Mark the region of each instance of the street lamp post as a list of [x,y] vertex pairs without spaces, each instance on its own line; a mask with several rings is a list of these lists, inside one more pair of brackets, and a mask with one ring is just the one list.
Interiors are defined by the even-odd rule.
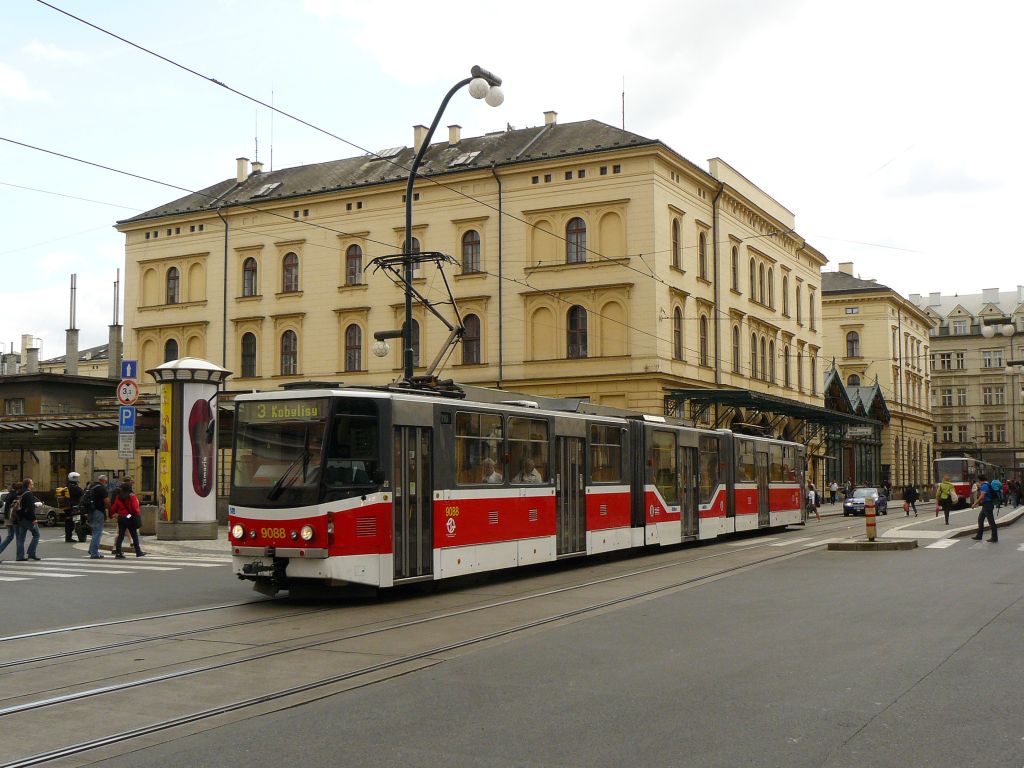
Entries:
[[500,87],[502,81],[499,77],[478,66],[474,65],[471,70],[471,77],[461,80],[452,87],[443,99],[431,124],[415,156],[408,177],[406,193],[405,228],[404,247],[405,318],[402,330],[402,337],[405,381],[411,381],[414,371],[414,357],[412,343],[412,286],[414,255],[412,251],[412,223],[413,187],[418,168],[430,144],[431,139],[449,101],[457,91],[468,85],[470,95],[478,99],[485,99],[490,106],[498,106],[505,100]]
[[[1014,336],[1016,329],[1012,323],[1000,324],[981,324],[980,333],[985,339],[993,339],[998,333],[1010,340]],[[1011,444],[1012,462],[1011,473],[1016,475],[1016,414],[1014,410],[1015,406],[1011,405],[1010,416],[1011,424]],[[1011,388],[1016,385],[1012,374],[1017,373],[1016,367],[1024,365],[1024,360],[1012,361],[1013,351],[1012,341],[1010,341],[1009,353],[1005,363],[1005,372],[1010,379]],[[1011,391],[1011,404],[1015,402],[1016,399]]]

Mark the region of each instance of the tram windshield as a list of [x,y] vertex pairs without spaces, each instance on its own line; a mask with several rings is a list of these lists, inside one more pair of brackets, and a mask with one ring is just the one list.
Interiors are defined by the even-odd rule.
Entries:
[[325,501],[365,493],[376,486],[379,464],[378,414],[376,405],[370,400],[360,398],[346,399],[311,398],[286,400],[242,401],[237,403],[231,501],[236,504],[259,507],[289,507],[313,505]]

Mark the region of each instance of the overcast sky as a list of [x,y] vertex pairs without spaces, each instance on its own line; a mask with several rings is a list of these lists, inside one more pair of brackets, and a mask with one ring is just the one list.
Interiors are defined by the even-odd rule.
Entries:
[[[904,293],[967,293],[1024,283],[1017,244],[1021,195],[1012,186],[1024,173],[1020,96],[1023,5],[1002,0],[954,3],[943,0],[862,0],[858,4],[820,0],[637,0],[622,2],[417,3],[337,0],[131,0],[52,0],[62,9],[345,138],[355,147],[282,117],[33,0],[5,0],[0,8],[0,136],[194,190],[233,176],[237,156],[258,157],[277,169],[412,143],[412,124],[429,123],[446,90],[478,63],[503,77],[506,102],[496,110],[459,93],[450,104],[441,125],[460,123],[465,136],[542,124],[544,110],[556,110],[562,123],[593,118],[620,126],[624,82],[626,129],[662,141],[703,168],[710,157],[720,156],[796,215],[797,230],[836,264],[852,260],[860,277],[876,279]],[[6,352],[26,333],[41,338],[43,359],[63,354],[71,272],[78,273],[78,324],[83,348],[106,342],[116,270],[124,268],[123,241],[113,222],[181,196],[179,191],[0,141],[0,204],[4,223],[0,251],[0,339]]]

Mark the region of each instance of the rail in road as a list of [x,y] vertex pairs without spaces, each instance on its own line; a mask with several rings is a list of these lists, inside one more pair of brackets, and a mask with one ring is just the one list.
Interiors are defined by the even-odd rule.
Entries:
[[[276,599],[144,616],[131,620],[63,628],[0,639],[0,666],[5,691],[0,703],[0,728],[23,737],[6,743],[3,767],[28,766],[77,755],[95,760],[226,723],[329,696],[429,666],[477,647],[680,589],[690,589],[730,575],[808,553],[828,542],[863,532],[863,521],[827,518],[808,527],[698,546],[493,576],[465,588],[431,594],[395,592],[376,602],[358,601],[304,609]],[[63,663],[63,656],[74,656],[79,663]]]

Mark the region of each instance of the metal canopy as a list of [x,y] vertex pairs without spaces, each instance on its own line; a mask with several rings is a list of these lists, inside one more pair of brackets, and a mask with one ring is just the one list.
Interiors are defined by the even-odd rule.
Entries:
[[705,409],[716,404],[736,408],[749,408],[760,412],[771,413],[801,419],[806,422],[824,426],[862,425],[869,426],[882,426],[880,421],[819,406],[809,405],[778,396],[741,389],[707,389],[691,388],[671,390],[666,396],[666,411],[672,415],[682,416],[682,404],[689,402]]

